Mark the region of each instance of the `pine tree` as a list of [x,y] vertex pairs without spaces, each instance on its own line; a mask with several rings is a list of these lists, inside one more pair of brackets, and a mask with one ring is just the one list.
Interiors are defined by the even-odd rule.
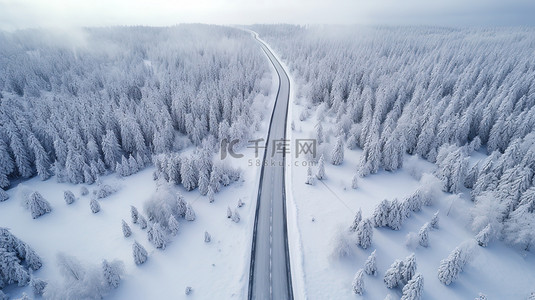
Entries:
[[133,254],[136,265],[139,265],[145,263],[147,259],[148,255],[148,254],[144,247],[136,241],[135,241],[133,245]]
[[89,189],[88,191],[87,187],[83,186],[82,188],[81,186],[80,192],[82,196],[85,196],[89,194]]
[[99,202],[95,199],[91,199],[90,204],[91,211],[94,213],[98,213],[100,210],[100,206]]
[[139,214],[137,208],[135,206],[131,206],[131,215],[132,223],[134,224],[138,223]]
[[67,205],[72,204],[75,200],[75,196],[73,192],[69,190],[65,190],[67,191],[64,191],[64,199]]
[[140,225],[141,229],[146,229],[147,227],[147,222],[144,216],[140,214],[138,218],[138,224]]
[[435,229],[438,229],[439,227],[439,211],[437,211],[433,216],[430,222],[431,227]]
[[350,226],[350,230],[351,232],[355,232],[358,226],[362,219],[362,211],[360,208],[355,215],[352,225]]
[[379,205],[377,205],[374,211],[373,216],[373,223],[374,227],[383,227],[388,225],[388,218],[390,206],[391,206],[389,201],[385,199],[381,201]]
[[0,189],[0,202],[7,201],[5,200],[9,199],[9,195],[1,188]]
[[384,282],[388,289],[389,288],[394,288],[403,284],[403,277],[402,273],[403,269],[403,262],[400,260],[395,260],[393,264],[391,266],[386,272],[384,276]]
[[187,203],[186,207],[185,220],[190,221],[194,221],[196,217],[195,213],[193,209],[189,203]]
[[33,219],[35,219],[47,213],[51,212],[51,207],[49,203],[43,198],[41,194],[37,192],[34,192],[29,195],[29,199],[27,201],[27,206],[31,213]]
[[351,185],[352,189],[357,189],[358,187],[358,178],[359,178],[358,174],[354,174],[352,178],[352,183]]
[[189,191],[190,191],[196,188],[198,180],[196,179],[194,167],[192,159],[187,158],[183,158],[181,161],[181,170],[180,172],[182,181],[181,182],[185,189]]
[[37,172],[41,180],[47,180],[51,175],[49,170],[50,168],[50,163],[48,155],[37,138],[32,134],[28,137],[29,141],[29,147],[33,150],[35,161],[34,161]]
[[159,223],[155,223],[153,224],[152,224],[147,232],[149,242],[151,242],[156,248],[165,249],[167,244],[167,238],[160,224]]
[[423,247],[428,247],[429,245],[429,238],[428,240],[429,230],[430,226],[429,223],[425,223],[420,229],[418,233],[418,240],[419,244]]
[[309,165],[307,169],[307,178],[305,182],[306,184],[310,185],[314,185],[315,181],[316,178],[312,175],[312,169],[310,165]]
[[104,161],[109,168],[114,168],[119,157],[121,152],[121,148],[118,142],[117,138],[115,134],[112,130],[107,130],[102,140],[102,149],[104,156]]
[[364,292],[364,279],[363,277],[364,271],[365,270],[361,269],[357,271],[353,280],[352,285],[353,292],[358,295],[362,295]]
[[102,265],[102,269],[104,281],[107,287],[112,288],[116,288],[120,285],[121,276],[124,272],[124,266],[122,262],[116,260],[110,263],[106,260],[103,260]]
[[215,197],[214,192],[211,186],[210,187],[209,185],[207,194],[209,202],[212,203],[215,201]]
[[366,219],[362,221],[361,221],[356,229],[357,239],[358,244],[364,249],[366,249],[370,246],[372,242],[373,232],[373,228],[370,219]]
[[390,202],[390,207],[388,211],[388,218],[387,222],[389,227],[394,230],[399,230],[401,227],[403,219],[402,210],[402,206],[397,199],[394,199],[394,200]]
[[207,171],[201,171],[203,172],[199,172],[199,178],[198,183],[199,191],[203,196],[208,194],[209,190],[209,182],[210,184],[209,176]]
[[227,218],[230,218],[228,219],[232,218],[232,211],[228,205],[227,210]]
[[28,268],[34,271],[39,270],[42,266],[42,260],[32,248],[26,244],[25,246],[24,244],[25,251],[24,260]]
[[[31,276],[30,281],[30,285],[32,288],[33,293],[38,296],[42,296],[47,284],[44,280]],[[1,299],[2,299],[1,295],[0,298]]]
[[376,250],[375,249],[370,255],[365,262],[364,271],[365,269],[366,274],[376,276],[377,274],[376,252]]
[[404,283],[406,283],[412,279],[416,271],[417,266],[414,253],[412,253],[412,254],[406,257],[403,263],[402,272],[402,279]]
[[477,241],[479,246],[484,247],[486,247],[488,244],[490,240],[491,236],[491,227],[489,223],[488,225],[483,228],[475,237],[476,241]]
[[441,282],[446,285],[450,284],[456,280],[463,269],[466,262],[464,256],[463,251],[460,247],[456,247],[450,254],[447,258],[442,260],[439,267],[438,272],[438,277]]
[[323,129],[321,122],[317,122],[319,123],[316,126],[316,140],[318,144],[319,145],[320,145],[324,142]]
[[424,282],[423,277],[422,275],[418,273],[419,274],[415,274],[413,278],[403,287],[401,300],[418,300],[422,298]]
[[325,170],[324,159],[324,155],[322,154],[318,162],[318,169],[316,175],[316,177],[320,180],[324,179],[325,177]]
[[179,228],[179,223],[176,219],[174,215],[171,214],[169,217],[168,226],[168,228],[173,236],[176,236],[178,232]]
[[127,223],[123,220],[122,221],[122,230],[124,237],[127,237],[131,236],[131,229]]
[[240,216],[237,210],[238,209],[235,209],[232,215],[232,221],[236,223],[238,223],[240,220]]
[[241,201],[241,197],[238,201],[237,207],[240,208],[244,206],[244,204],[242,200]]
[[332,151],[331,156],[331,163],[334,165],[339,165],[343,162],[344,158],[344,155],[343,138],[341,134],[337,139],[336,144]]
[[2,279],[5,284],[9,284],[16,283],[20,286],[26,286],[29,282],[30,278],[29,274],[20,263],[20,261],[17,257],[14,252],[9,252],[4,248],[0,246],[0,279]]
[[204,236],[204,241],[205,243],[209,243],[211,240],[211,236],[206,230]]
[[138,163],[135,158],[131,155],[130,155],[128,159],[128,166],[130,175],[133,174],[137,173],[139,170],[140,169]]

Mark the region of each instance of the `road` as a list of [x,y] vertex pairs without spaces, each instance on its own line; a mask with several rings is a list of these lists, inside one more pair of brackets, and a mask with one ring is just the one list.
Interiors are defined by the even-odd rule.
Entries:
[[285,196],[285,185],[284,168],[286,163],[284,151],[274,151],[273,145],[282,145],[289,151],[289,144],[283,145],[286,137],[286,127],[290,85],[289,79],[284,69],[263,41],[259,39],[257,33],[253,34],[278,73],[279,85],[274,109],[272,113],[263,161],[264,163],[261,172],[254,227],[251,257],[248,298],[257,300],[272,299],[278,300],[293,299],[288,244]]

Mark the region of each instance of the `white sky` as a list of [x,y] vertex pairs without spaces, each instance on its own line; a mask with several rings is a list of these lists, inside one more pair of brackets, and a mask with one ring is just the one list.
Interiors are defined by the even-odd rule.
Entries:
[[246,24],[260,23],[341,24],[402,24],[445,25],[449,26],[466,25],[535,25],[535,0],[347,0],[192,0],[154,0],[150,1],[132,0],[0,0],[0,29],[9,30],[30,27],[131,25],[171,25],[179,23]]

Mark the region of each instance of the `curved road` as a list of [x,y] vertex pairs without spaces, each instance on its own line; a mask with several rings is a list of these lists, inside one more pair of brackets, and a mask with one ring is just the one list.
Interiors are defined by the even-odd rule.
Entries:
[[[248,299],[262,300],[267,299],[283,300],[287,299],[292,300],[293,296],[291,280],[286,215],[284,167],[286,163],[284,151],[274,151],[274,145],[284,145],[286,136],[286,127],[290,85],[289,79],[284,69],[263,41],[259,39],[257,34],[253,32],[253,34],[263,50],[277,71],[279,79],[279,86],[274,109],[272,113],[269,132],[263,159],[264,163],[261,172],[253,235],[249,281]],[[290,143],[286,142],[285,148],[289,151]]]

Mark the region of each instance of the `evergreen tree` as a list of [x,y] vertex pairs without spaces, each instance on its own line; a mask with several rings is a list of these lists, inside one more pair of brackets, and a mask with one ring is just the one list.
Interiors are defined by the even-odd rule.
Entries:
[[176,219],[174,215],[171,214],[169,217],[168,226],[168,228],[173,236],[177,235],[179,228],[179,223]]
[[138,224],[140,225],[141,229],[146,229],[147,227],[147,222],[144,216],[140,214],[138,218]]
[[396,199],[394,199],[394,200],[390,202],[390,207],[388,211],[388,218],[387,222],[389,227],[394,230],[399,230],[401,227],[404,217],[403,218],[402,208],[403,208],[400,202]]
[[353,280],[352,285],[353,292],[358,295],[362,295],[364,292],[364,279],[363,277],[364,271],[365,270],[361,269],[357,271]]
[[147,231],[149,243],[150,241],[156,248],[165,249],[165,248],[167,244],[167,238],[160,224],[159,223],[155,223],[150,226],[148,231]]
[[209,243],[211,240],[211,236],[206,230],[204,236],[204,241],[205,243]]
[[235,209],[232,215],[232,218],[231,218],[233,222],[238,223],[240,220],[240,216],[237,210],[238,209]]
[[215,197],[214,192],[211,186],[210,187],[209,185],[207,194],[209,202],[212,203],[215,201]]
[[121,148],[118,142],[117,138],[115,134],[112,130],[107,130],[106,133],[102,139],[102,149],[104,156],[104,161],[109,168],[114,168],[121,153]]
[[418,233],[418,240],[419,244],[423,247],[428,247],[429,245],[429,237],[428,239],[430,225],[428,224],[430,223],[425,223],[420,229]]
[[366,219],[362,221],[361,221],[357,227],[356,231],[357,235],[357,242],[363,249],[367,249],[371,244],[372,243],[373,231],[372,223],[371,223],[370,219]]
[[351,232],[355,232],[358,226],[362,219],[362,211],[360,208],[355,215],[352,225],[350,226],[350,230]]
[[401,300],[418,300],[422,298],[424,281],[422,275],[418,273],[414,275],[414,277],[410,280],[409,280],[407,284],[403,287]]
[[316,177],[320,180],[324,179],[325,178],[325,174],[324,157],[322,153],[318,162],[318,169],[316,175]]
[[131,206],[131,215],[132,223],[134,223],[134,224],[138,223],[139,214],[137,208],[135,206]]
[[433,216],[430,222],[431,227],[435,229],[438,229],[439,227],[439,211],[437,211]]
[[94,213],[98,213],[100,210],[100,206],[99,202],[95,199],[91,199],[90,204],[91,211]]
[[344,158],[343,135],[339,135],[337,139],[336,144],[332,151],[331,156],[331,163],[334,165],[339,165],[343,162]]
[[403,268],[403,262],[400,260],[395,260],[393,264],[391,266],[386,272],[384,276],[384,282],[387,288],[394,288],[403,284],[403,274],[402,276]]
[[30,147],[33,151],[35,160],[35,165],[38,174],[41,180],[47,180],[51,175],[49,170],[50,168],[50,163],[48,155],[37,138],[32,134],[29,137],[29,141]]
[[181,169],[180,173],[181,173],[182,184],[186,190],[190,191],[196,188],[196,187],[198,180],[196,179],[195,172],[192,159],[184,158],[181,161]]
[[5,200],[9,199],[9,195],[1,188],[0,189],[0,202],[7,201]]
[[390,206],[391,206],[389,201],[385,199],[378,204],[375,208],[373,215],[373,223],[374,227],[383,227],[388,225],[388,219]]
[[198,183],[199,191],[203,196],[208,194],[209,190],[209,185],[210,181],[209,178],[208,171],[203,171],[199,172],[199,178]]
[[35,219],[47,213],[51,212],[51,207],[49,203],[42,196],[39,192],[34,192],[29,195],[29,197],[27,201],[27,207],[30,211],[33,219]]
[[486,247],[488,244],[490,240],[491,236],[491,227],[489,223],[488,225],[483,228],[475,237],[476,241],[477,241],[479,246],[484,247]]
[[186,205],[186,209],[185,218],[187,221],[194,221],[196,217],[195,213],[193,209],[189,203]]
[[[32,288],[33,293],[37,296],[42,296],[47,284],[44,280],[31,276],[30,281],[30,285]],[[2,299],[1,295],[0,298],[1,299]]]
[[228,205],[227,210],[227,218],[230,218],[228,219],[232,218],[232,211]]
[[351,185],[352,189],[357,189],[358,187],[358,176],[359,178],[358,174],[354,174],[352,178],[352,183]]
[[25,247],[25,251],[24,260],[28,268],[34,271],[39,270],[42,266],[42,260],[32,248],[26,244]]
[[75,197],[72,191],[68,190],[64,191],[64,199],[67,205],[71,204],[75,201]]
[[14,252],[9,252],[4,248],[0,246],[0,280],[0,284],[2,280],[6,284],[10,284],[17,283],[18,286],[26,286],[29,282],[30,278],[29,274],[20,263],[20,261],[17,257]]
[[106,286],[110,288],[116,288],[120,285],[121,276],[124,272],[124,266],[122,262],[116,260],[110,263],[106,260],[103,260],[102,265],[102,269],[104,281]]
[[447,258],[442,260],[439,267],[438,272],[438,278],[443,284],[448,285],[455,281],[463,270],[464,266],[467,262],[465,259],[463,251],[460,247],[456,247],[450,254]]
[[374,250],[365,262],[364,271],[365,269],[366,274],[376,276],[377,274],[376,252],[376,251],[377,250]]
[[122,221],[122,230],[124,237],[127,237],[131,236],[131,229],[129,225],[123,220]]
[[136,265],[140,265],[146,262],[147,258],[148,258],[148,254],[144,247],[136,241],[135,241],[133,245],[133,254]]
[[413,277],[416,271],[417,266],[414,253],[413,253],[407,257],[406,258],[403,263],[402,272],[402,278],[404,283],[406,283],[410,281]]
[[323,129],[321,122],[318,122],[316,126],[316,140],[318,144],[319,145],[320,145],[324,142]]
[[80,192],[82,196],[85,196],[89,194],[89,190],[85,187],[81,187]]

